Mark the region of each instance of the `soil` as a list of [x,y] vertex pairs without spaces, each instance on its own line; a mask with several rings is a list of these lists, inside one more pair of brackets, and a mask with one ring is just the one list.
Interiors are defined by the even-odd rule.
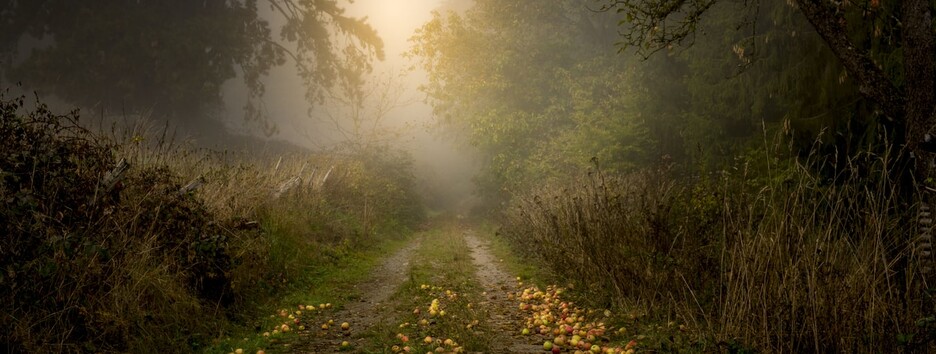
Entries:
[[[288,351],[296,353],[341,353],[338,349],[341,342],[347,340],[355,347],[362,348],[367,347],[366,339],[355,335],[367,331],[391,315],[389,305],[392,296],[400,285],[406,280],[412,255],[419,246],[419,240],[415,239],[411,244],[384,260],[367,281],[355,286],[355,291],[360,296],[358,301],[353,301],[345,305],[330,316],[337,321],[341,319],[349,322],[352,328],[350,336],[344,336],[340,330],[332,330],[324,332],[314,329],[299,334],[301,339],[295,342]],[[541,345],[534,344],[539,338],[520,336],[518,324],[522,321],[521,314],[514,301],[508,300],[508,293],[518,290],[516,280],[504,271],[491,252],[489,245],[481,241],[470,229],[466,229],[462,234],[471,251],[471,255],[477,278],[483,289],[484,299],[477,304],[483,307],[490,316],[486,323],[493,334],[491,354],[509,353],[514,354],[543,353]]]
[[357,301],[349,301],[329,317],[339,321],[347,321],[351,327],[350,336],[344,336],[341,330],[337,330],[339,323],[334,324],[335,329],[324,333],[316,328],[299,334],[301,339],[295,342],[290,350],[294,353],[343,353],[338,350],[342,341],[349,341],[353,347],[362,347],[361,342],[367,340],[354,334],[365,332],[379,322],[386,312],[388,303],[391,296],[406,279],[410,259],[420,244],[418,237],[408,245],[384,260],[374,271],[368,280],[362,283],[355,285],[353,290],[357,297]]
[[514,301],[508,299],[507,294],[517,289],[517,281],[503,270],[492,254],[489,246],[480,240],[470,230],[464,232],[463,236],[470,249],[478,280],[484,289],[485,299],[478,305],[485,306],[490,316],[488,323],[494,334],[491,344],[493,354],[508,353],[516,354],[535,353],[543,353],[541,345],[530,344],[531,339],[520,336],[518,324],[522,321],[521,314]]

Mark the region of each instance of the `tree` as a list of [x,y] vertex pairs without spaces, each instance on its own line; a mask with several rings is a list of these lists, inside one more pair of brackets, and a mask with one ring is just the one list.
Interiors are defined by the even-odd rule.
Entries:
[[[329,91],[324,105],[310,110],[310,115],[318,118],[324,123],[329,124],[341,140],[334,142],[336,148],[354,153],[376,150],[380,147],[398,145],[406,127],[395,126],[387,121],[393,111],[416,102],[415,97],[406,97],[405,76],[408,71],[387,72],[372,76],[369,80],[339,80],[336,89]],[[315,132],[307,131],[304,135],[312,142],[315,138]]]
[[[907,307],[918,307],[925,314],[933,314],[933,298],[925,289],[928,279],[932,279],[932,264],[929,207],[934,176],[930,166],[933,159],[932,141],[926,141],[936,122],[934,115],[936,96],[934,92],[934,38],[931,2],[921,0],[892,1],[880,0],[830,1],[826,0],[787,0],[788,4],[797,8],[832,53],[862,96],[873,103],[878,113],[869,116],[882,118],[878,125],[883,126],[890,144],[901,152],[896,159],[891,159],[889,182],[898,193],[897,201],[906,207],[902,210],[891,210],[910,225],[917,224],[919,235],[900,236],[896,239],[881,239],[888,247],[887,262],[894,264],[894,279]],[[685,1],[675,0],[602,0],[605,10],[612,10],[620,15],[621,44],[626,48],[633,48],[645,57],[663,49],[691,44],[700,25],[700,19],[714,9],[718,0]],[[848,127],[862,125],[869,114],[840,116]],[[744,2],[756,17],[761,1]],[[924,336],[917,341],[918,345],[930,345],[932,337]],[[908,212],[910,204],[917,206],[918,214]],[[755,23],[747,23],[755,33],[760,29]]]
[[270,18],[282,24],[276,37],[269,20],[261,15],[257,0],[216,0],[200,1],[178,0],[102,1],[35,0],[31,1],[7,0],[0,9],[0,77],[9,82],[21,82],[28,88],[55,95],[83,107],[102,106],[110,110],[149,111],[201,130],[218,129],[203,113],[221,100],[220,89],[227,80],[241,79],[249,91],[245,105],[246,119],[262,124],[270,134],[275,127],[268,125],[262,112],[263,78],[272,67],[292,62],[302,78],[309,102],[320,103],[337,80],[368,72],[372,58],[383,59],[382,41],[365,21],[346,16],[336,0],[268,0]]
[[[933,116],[936,99],[934,91],[934,40],[931,3],[924,0],[891,1],[875,0],[841,1],[815,0],[792,0],[788,3],[796,6],[839,60],[851,78],[855,80],[862,94],[876,103],[885,116],[894,123],[894,142],[902,146],[914,156],[926,156],[921,144],[936,122]],[[632,47],[645,56],[668,47],[691,44],[701,19],[719,0],[690,1],[668,0],[600,0],[603,10],[616,12],[623,17],[619,23],[623,47]],[[914,160],[915,180],[920,181],[931,177],[928,164],[920,157]],[[895,47],[902,53],[900,58],[890,55]],[[760,1],[748,3],[756,13]],[[891,61],[898,62],[897,68],[888,67]],[[866,41],[868,31],[876,40]],[[885,48],[880,42],[886,42],[890,49]]]
[[455,132],[477,148],[482,161],[481,172],[474,178],[478,190],[487,203],[498,205],[546,180],[569,178],[588,167],[592,157],[598,157],[603,166],[622,172],[649,161],[647,121],[653,118],[640,115],[637,100],[640,95],[630,81],[636,74],[634,68],[618,60],[613,45],[616,38],[614,17],[596,14],[575,0],[546,2],[478,0],[463,14],[438,14],[416,33],[412,52],[429,74],[429,83],[423,88],[433,105],[435,115],[443,127]]

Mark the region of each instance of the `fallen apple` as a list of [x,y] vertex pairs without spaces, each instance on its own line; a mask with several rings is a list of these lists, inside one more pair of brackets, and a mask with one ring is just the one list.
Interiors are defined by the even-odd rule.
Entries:
[[631,340],[626,344],[625,349],[628,350],[634,348],[637,344],[638,343],[634,340]]
[[557,346],[565,346],[566,342],[566,337],[563,335],[558,335],[560,336],[555,337],[553,341],[553,343]]

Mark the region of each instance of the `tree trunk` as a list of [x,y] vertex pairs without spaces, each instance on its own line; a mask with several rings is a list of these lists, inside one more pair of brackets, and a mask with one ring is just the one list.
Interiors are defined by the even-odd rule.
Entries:
[[[901,28],[905,83],[901,92],[872,60],[868,52],[855,46],[849,37],[841,9],[828,0],[795,0],[802,12],[831,49],[842,62],[851,77],[855,78],[863,95],[878,103],[887,117],[893,121],[899,131],[891,138],[900,153],[891,168],[901,201],[908,209],[915,204],[920,207],[920,216],[933,210],[924,190],[925,184],[931,176],[930,164],[935,154],[924,151],[921,144],[933,126],[936,101],[934,90],[934,33],[929,0],[905,0],[900,4]],[[895,241],[897,246],[890,256],[894,260],[897,280],[901,285],[909,308],[931,314],[931,301],[917,297],[926,285],[926,277],[922,282],[915,280],[916,276],[924,274],[918,271],[933,266],[932,255],[924,254],[932,250],[928,241],[929,225],[920,225],[919,231]],[[916,214],[911,212],[904,215],[910,224],[932,219],[928,215],[917,220]],[[907,254],[906,249],[913,249],[912,254]]]
[[[933,115],[936,98],[934,91],[934,38],[929,0],[907,0],[902,3],[901,13],[902,29],[902,46],[903,50],[906,92],[906,115],[905,120],[907,149],[914,154],[913,167],[913,184],[919,203],[919,231],[912,235],[912,263],[917,267],[910,267],[911,271],[903,275],[909,294],[923,293],[931,274],[927,274],[931,269],[933,264],[931,238],[931,199],[925,190],[926,184],[931,176],[931,163],[935,155],[920,148],[925,136],[933,126]],[[932,312],[932,302],[925,298],[919,299],[910,295],[907,300],[916,308],[927,314]]]
[[865,50],[856,47],[849,37],[842,12],[831,1],[823,0],[796,0],[797,5],[817,32],[840,60],[850,76],[855,79],[862,94],[874,101],[881,107],[885,115],[894,120],[903,120],[905,113],[905,100],[904,96],[871,58]]
[[933,111],[936,100],[934,93],[934,35],[932,29],[932,18],[928,0],[907,0],[902,3],[901,15],[903,27],[902,32],[905,78],[906,82],[905,123],[907,148],[916,156],[914,169],[916,180],[921,182],[930,177],[929,164],[927,160],[933,157],[928,153],[919,148],[919,144],[924,141],[924,135],[929,132],[933,125]]

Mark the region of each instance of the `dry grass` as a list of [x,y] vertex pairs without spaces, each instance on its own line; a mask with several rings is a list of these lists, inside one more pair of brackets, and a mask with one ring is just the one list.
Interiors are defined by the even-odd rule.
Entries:
[[550,261],[556,271],[596,294],[604,294],[597,300],[688,324],[695,334],[697,349],[709,351],[749,349],[768,352],[881,352],[914,351],[932,349],[933,330],[929,303],[933,302],[915,262],[910,262],[910,235],[917,233],[911,206],[902,203],[890,178],[891,157],[867,155],[851,159],[844,167],[820,169],[838,171],[823,177],[814,172],[825,160],[813,156],[800,163],[771,167],[770,177],[757,180],[742,167],[727,173],[688,182],[670,177],[666,171],[650,171],[616,178],[594,171],[571,186],[546,186],[531,196],[517,200],[502,231],[516,245]]
[[[7,138],[0,149],[0,231],[4,234],[0,248],[0,351],[11,352],[182,352],[193,351],[218,335],[228,322],[322,262],[338,262],[344,248],[366,245],[376,237],[386,237],[419,217],[418,210],[402,208],[396,203],[416,204],[407,162],[398,156],[363,152],[355,154],[311,154],[269,157],[195,150],[166,140],[163,134],[138,128],[106,138],[78,127],[76,115],[57,116],[42,108],[26,116],[18,101],[3,101],[0,131]],[[123,158],[131,166],[112,190],[101,190],[103,178]],[[200,178],[202,186],[187,191],[183,187]]]

